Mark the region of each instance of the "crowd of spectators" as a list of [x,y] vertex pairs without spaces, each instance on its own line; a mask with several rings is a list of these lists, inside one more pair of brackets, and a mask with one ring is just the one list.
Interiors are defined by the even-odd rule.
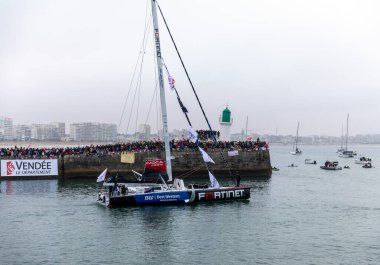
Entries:
[[[100,156],[118,154],[125,151],[136,152],[147,152],[164,151],[164,143],[161,141],[135,141],[137,142],[99,145],[80,146],[76,147],[52,148],[22,147],[0,148],[0,157],[3,158],[53,158],[69,155],[74,156],[84,156],[93,155]],[[199,144],[204,150],[237,150],[252,151],[262,149],[268,149],[268,144],[258,139],[255,141],[220,141],[214,142],[210,140],[208,141],[200,141]],[[183,151],[188,151],[197,149],[197,145],[189,140],[170,140],[170,146],[172,150]]]
[[220,132],[218,131],[202,130],[197,130],[198,138],[199,139],[202,141],[208,140],[212,140],[214,139],[214,135],[218,140],[220,136]]

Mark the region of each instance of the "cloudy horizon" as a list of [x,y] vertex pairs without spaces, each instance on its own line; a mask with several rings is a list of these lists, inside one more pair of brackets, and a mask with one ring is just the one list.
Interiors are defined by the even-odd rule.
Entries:
[[[380,4],[376,1],[303,1],[299,0],[281,1],[204,1],[198,0],[189,2],[161,0],[159,1],[211,124],[215,130],[219,130],[218,119],[223,109],[228,105],[234,119],[232,132],[240,132],[249,118],[248,129],[251,133],[275,134],[294,135],[299,121],[301,135],[325,135],[340,136],[342,125],[346,126],[346,116],[350,114],[349,135],[380,133],[380,123],[374,123],[380,110],[378,102],[380,79],[378,75],[380,68],[380,19],[377,14]],[[0,3],[0,115],[12,118],[15,124],[45,123],[56,121],[69,123],[82,121],[119,124],[124,104],[132,79],[144,32],[145,16],[150,1],[58,1],[5,0]],[[157,128],[157,107],[152,99],[154,88],[153,42],[148,41],[140,90],[131,89],[138,92],[134,103],[130,99],[119,130],[132,133],[138,124],[151,123],[153,133]],[[196,129],[207,128],[171,43],[160,19],[162,53]],[[170,89],[165,78],[166,94],[169,117],[169,130],[186,128],[186,122],[178,106],[175,95]],[[129,120],[129,110],[133,111]]]

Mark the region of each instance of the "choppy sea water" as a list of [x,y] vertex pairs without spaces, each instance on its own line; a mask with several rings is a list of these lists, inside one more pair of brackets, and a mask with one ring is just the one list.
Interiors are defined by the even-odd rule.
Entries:
[[[98,186],[94,181],[83,180],[60,182],[56,180],[22,181],[2,181],[0,197],[0,264],[380,264],[380,148],[376,146],[355,146],[358,153],[372,158],[375,168],[365,169],[355,164],[353,159],[337,158],[335,146],[300,146],[304,153],[300,156],[289,155],[291,146],[271,146],[272,164],[280,169],[269,178],[243,179],[241,183],[254,185],[250,202],[233,202],[193,205],[114,209],[107,209],[95,203]],[[348,165],[352,168],[336,171],[323,171],[318,166],[329,159],[339,161],[342,166]],[[319,165],[304,165],[304,158],[316,160]],[[298,167],[287,167],[294,162]]]

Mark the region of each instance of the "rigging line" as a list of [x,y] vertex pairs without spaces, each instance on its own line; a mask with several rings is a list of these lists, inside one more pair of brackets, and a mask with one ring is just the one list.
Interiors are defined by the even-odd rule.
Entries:
[[[127,126],[126,133],[128,132],[129,127],[131,119],[132,114],[133,112],[133,108],[135,103],[136,93],[138,89],[140,89],[141,84],[141,80],[143,68],[144,58],[145,58],[145,54],[147,43],[148,38],[145,36],[148,34],[146,33],[144,37],[144,41],[141,54],[142,54],[139,72],[134,95],[129,117]],[[148,32],[150,29],[150,25],[148,24],[149,25],[147,31]],[[138,114],[138,109],[137,111],[137,116]],[[151,16],[150,18],[152,18]],[[137,117],[136,118],[137,120]]]
[[203,165],[199,167],[190,171],[189,171],[177,176],[178,178],[182,178],[183,179],[189,176],[190,176],[196,172],[202,169],[200,168],[204,166]]
[[191,175],[196,172],[202,169],[203,167],[203,165],[199,166],[198,166],[178,176],[178,178],[184,178]]
[[[141,93],[141,89],[142,79],[141,81],[142,75],[142,69],[143,61],[142,59],[141,70],[141,74],[139,77],[140,80],[139,81],[138,91],[137,104],[136,114],[135,131],[135,135],[136,135],[138,123],[139,117],[139,112]],[[144,20],[147,21],[148,26],[147,31],[147,32],[145,35],[145,43],[144,52],[144,56],[145,58],[147,44],[148,40],[148,33],[150,29],[150,25],[151,25],[150,21],[152,17],[151,15],[149,18]],[[149,6],[148,2],[147,1],[147,6]],[[146,18],[147,18],[147,11],[146,13]]]
[[[140,84],[138,88],[137,106],[136,115],[135,131],[135,135],[137,131],[138,118],[139,116],[140,97],[141,87],[141,81],[140,79]],[[141,79],[141,76],[140,77]]]
[[149,0],[147,0],[147,2],[145,14],[145,21],[143,39],[140,47],[140,51],[134,69],[132,77],[128,91],[126,99],[124,103],[124,104],[121,117],[118,126],[117,131],[119,131],[125,112],[126,108],[130,93],[132,89],[132,85],[134,80],[138,64],[139,63],[142,52],[144,45],[145,40],[146,38],[148,25],[150,28],[150,20],[149,18],[149,22],[147,18],[149,11],[148,13],[149,5]]
[[138,80],[136,84],[135,91],[132,103],[130,110],[128,122],[127,127],[127,133],[128,131],[129,127],[133,111],[133,109],[135,102],[136,94],[138,90],[141,85],[142,68],[143,63],[144,59],[144,57],[143,55],[142,60],[140,66],[139,75]]
[[[137,92],[137,103],[136,114],[136,118],[134,134],[136,135],[137,129],[138,120],[139,116],[140,96],[141,90],[142,79],[143,71],[143,60],[142,61],[139,76],[139,80],[137,88],[136,86]],[[144,51],[144,59],[145,57],[145,49]],[[132,114],[132,110],[131,112],[130,116]]]
[[[189,118],[187,112],[188,114],[188,110],[187,109],[184,105],[180,98],[179,94],[174,84],[173,83],[173,88],[172,85],[170,85],[171,87],[175,92],[177,96],[177,99],[181,109],[185,116],[190,126],[191,128],[192,126],[192,125]],[[164,66],[167,72],[168,77],[170,77],[170,74],[168,69],[164,61],[164,59],[162,59],[163,63]]]
[[[145,124],[147,124],[153,104],[154,99],[156,98],[156,105],[157,103],[157,94],[156,96],[158,85],[157,78],[156,65],[156,61],[154,56],[153,55],[154,66],[155,66],[154,70],[155,76],[155,86],[154,91],[149,107],[147,115],[145,120]],[[157,122],[157,127],[158,125],[158,120]],[[153,48],[155,49],[154,45]],[[157,109],[157,104],[156,107]],[[158,133],[158,128],[157,131]]]
[[214,134],[213,133],[211,126],[206,115],[202,105],[196,92],[192,82],[183,61],[176,44],[169,28],[160,6],[156,0],[156,2],[158,7],[164,22],[169,34],[176,51],[181,63],[183,67],[189,82],[191,86],[203,114],[210,130],[214,140],[216,143],[216,138]]
[[[188,112],[186,108],[183,104],[179,96],[179,94],[174,84],[170,84],[171,87],[175,90],[177,97],[178,102],[183,112],[186,117],[187,120],[190,127],[192,127],[190,120],[187,114]],[[208,172],[212,172],[211,167],[206,163],[208,162],[204,161],[204,164]],[[168,77],[170,76],[169,71],[163,59],[161,60],[164,62],[162,62],[165,67],[166,71],[167,71]],[[201,149],[198,138],[196,141],[196,143],[197,147]]]
[[[128,132],[129,126],[130,123],[133,110],[133,109],[135,102],[136,93],[138,89],[138,85],[139,85],[137,82],[135,89],[135,91],[131,107],[130,112],[130,113],[127,126],[126,133]],[[140,72],[141,74],[141,71]]]
[[131,91],[133,86],[132,85],[134,81],[137,68],[138,64],[140,60],[141,53],[140,51],[137,62],[136,63],[132,77],[126,99],[124,103],[124,105],[121,117],[119,123],[118,127],[118,131],[119,131],[121,124],[122,121],[124,116],[127,104],[129,97]]
[[[214,134],[211,126],[206,115],[202,105],[196,92],[192,82],[185,66],[183,61],[176,44],[169,28],[165,18],[158,2],[156,1],[159,10],[164,22],[169,34],[178,56],[180,60],[187,77],[192,89],[200,107],[205,119],[207,123],[215,144],[217,144],[217,140],[215,134]],[[225,164],[227,165],[226,161],[222,152],[220,150],[220,154]],[[232,173],[230,167],[228,167],[229,175],[232,176]]]
[[[182,179],[187,177],[198,171],[200,171],[203,167],[203,165],[199,166],[182,174],[178,176],[178,178],[182,178]],[[217,159],[213,159],[215,160],[215,163],[221,162]],[[207,167],[206,169],[208,169]]]
[[156,89],[154,89],[154,92],[151,99],[147,115],[145,121],[144,125],[145,124],[147,124],[148,120],[150,114],[154,99],[155,99],[156,95]]

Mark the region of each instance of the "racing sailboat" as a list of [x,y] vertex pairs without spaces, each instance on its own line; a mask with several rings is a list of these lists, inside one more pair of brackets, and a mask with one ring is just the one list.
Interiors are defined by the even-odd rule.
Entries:
[[340,147],[337,151],[338,154],[344,153],[342,152],[346,150],[343,148],[343,137],[344,139],[343,134],[343,126],[342,124],[341,133],[341,143]]
[[349,128],[348,130],[349,120],[349,114],[347,114],[346,131],[345,147],[339,155],[339,157],[346,158],[353,158],[356,154],[356,152],[348,150],[348,136]]
[[[162,118],[163,138],[165,146],[165,160],[158,161],[150,161],[149,168],[158,171],[157,180],[155,183],[149,182],[140,183],[136,182],[132,183],[124,183],[116,176],[110,179],[105,179],[105,171],[97,180],[104,181],[103,186],[106,188],[99,192],[97,199],[99,203],[108,207],[156,205],[179,204],[187,204],[202,201],[238,200],[250,198],[250,187],[237,185],[230,187],[221,187],[211,171],[209,170],[210,186],[190,185],[186,187],[183,179],[177,177],[173,177],[171,159],[168,126],[168,115],[166,105],[165,92],[163,74],[163,63],[157,14],[157,7],[158,7],[165,22],[167,29],[168,27],[156,0],[151,0],[152,9],[153,25],[159,86]],[[187,110],[180,99],[177,90],[175,89],[180,106],[189,124],[189,131],[191,140],[196,143],[205,162],[205,166],[209,169],[208,164],[214,162],[200,146],[197,138],[197,134],[191,126],[190,120],[187,114]],[[201,108],[203,113],[209,126],[212,131],[202,107]],[[168,73],[169,82],[172,88],[173,83],[170,83],[170,76]],[[196,94],[199,105],[201,105]],[[172,39],[174,46],[175,44],[173,38]],[[168,28],[170,36],[172,37],[170,32]]]
[[298,147],[298,139],[299,125],[299,121],[297,127],[297,128],[295,141],[293,145],[293,151],[289,152],[293,155],[298,155],[302,154],[302,152]]

